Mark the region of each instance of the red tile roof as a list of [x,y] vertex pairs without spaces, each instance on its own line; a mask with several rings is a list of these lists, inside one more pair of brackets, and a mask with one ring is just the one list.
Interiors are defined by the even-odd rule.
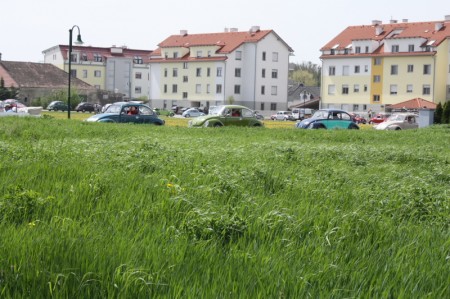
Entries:
[[436,109],[437,104],[423,99],[421,98],[416,98],[402,102],[389,106],[390,108],[397,109],[405,108],[406,109],[416,109],[425,108],[432,109]]
[[[429,44],[431,46],[437,46],[445,40],[445,39],[450,37],[450,21],[436,21],[434,22],[416,22],[394,23],[374,25],[349,26],[324,46],[321,49],[321,51],[330,50],[338,44],[337,50],[344,49],[355,40],[370,40],[379,41],[388,37],[394,30],[401,29],[401,32],[390,37],[390,39],[413,38],[418,37],[425,38],[428,42],[435,41]],[[376,33],[376,26],[382,28],[382,32],[378,35]],[[436,24],[442,24],[442,28],[436,31]]]
[[[265,38],[270,33],[277,34],[272,30],[258,30],[256,31],[246,31],[238,32],[240,31],[213,33],[193,34],[183,34],[170,36],[159,44],[158,43],[159,48],[154,51],[151,56],[161,56],[161,49],[171,47],[181,47],[204,46],[218,46],[219,50],[215,54],[229,54],[244,43],[253,43],[258,42]],[[280,38],[279,38],[288,48],[292,52],[294,51]],[[215,60],[217,60],[216,56]]]

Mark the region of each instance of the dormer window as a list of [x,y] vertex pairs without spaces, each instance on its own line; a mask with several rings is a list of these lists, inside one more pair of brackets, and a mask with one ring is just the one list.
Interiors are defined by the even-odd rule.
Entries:
[[392,45],[391,52],[396,53],[400,52],[399,51],[399,45]]
[[201,58],[202,56],[202,51],[200,50],[198,51],[197,52],[197,58]]
[[173,54],[173,58],[178,58],[178,52],[174,52]]
[[143,64],[143,60],[142,57],[138,56],[135,56],[133,60],[134,63],[137,64]]
[[94,53],[94,61],[97,62],[102,62],[103,60],[102,56],[99,54],[98,53]]

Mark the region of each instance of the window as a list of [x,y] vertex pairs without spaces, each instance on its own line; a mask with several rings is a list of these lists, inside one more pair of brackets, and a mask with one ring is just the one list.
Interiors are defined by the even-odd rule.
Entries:
[[240,94],[240,85],[234,85],[234,94]]
[[431,66],[430,64],[426,64],[425,66],[424,64],[423,73],[424,75],[428,75],[431,74]]
[[199,94],[201,93],[201,84],[196,84],[196,93]]
[[168,70],[166,67],[164,70],[164,77],[167,77],[168,75]]
[[343,66],[343,76],[348,76],[349,74],[349,66]]
[[273,111],[277,110],[277,104],[275,103],[271,103],[270,106],[270,110],[274,110]]
[[183,82],[188,82],[188,76],[184,75],[183,78]]
[[206,90],[207,94],[210,94],[211,90],[210,86],[211,88],[210,84],[207,84],[207,86]]
[[202,56],[202,52],[200,49],[199,52],[198,50],[196,54],[197,58],[201,58]]
[[265,75],[266,71],[263,67],[262,72],[262,78],[265,78]]
[[265,93],[265,87],[263,84],[261,87],[261,95],[264,95]]
[[349,89],[348,85],[342,85],[342,94],[348,94],[349,93]]
[[133,59],[133,63],[138,64],[143,64],[143,60],[142,57],[138,56],[135,56]]
[[77,54],[72,53],[70,59],[71,62],[77,62]]
[[235,58],[237,60],[241,60],[242,58],[242,51],[236,51]]
[[266,52],[262,52],[262,60],[265,61],[266,61]]
[[277,86],[271,86],[271,95],[277,95]]
[[365,65],[364,71],[367,73],[369,69],[369,66],[367,65]]
[[172,86],[172,93],[177,93],[177,86],[178,85],[174,84]]
[[373,102],[380,102],[380,95],[373,95]]
[[366,85],[365,84],[363,89],[365,93],[366,92],[368,91],[368,86]]
[[71,75],[73,78],[77,78],[77,70],[75,69],[76,70],[72,69],[71,71]]
[[395,53],[399,52],[399,45],[392,45],[391,52]]
[[359,84],[354,84],[353,92],[356,93],[358,93],[360,91],[360,87]]
[[217,84],[216,87],[216,94],[221,94],[222,92],[222,85],[221,84]]
[[278,62],[278,52],[273,52],[272,55],[272,61],[274,62]]
[[375,83],[381,82],[381,76],[379,75],[374,75],[373,80],[374,84]]
[[101,77],[101,71],[100,70],[96,70],[95,72],[94,70],[94,77]]
[[87,70],[83,70],[83,78],[87,78],[88,74],[88,71]]
[[334,66],[330,66],[329,69],[329,76],[335,76],[335,67]]
[[357,46],[356,48],[355,46],[355,53],[357,54],[361,53],[361,47]]
[[408,45],[408,51],[410,52],[414,52],[415,48],[413,44],[412,45]]
[[103,60],[102,56],[99,54],[98,53],[94,53],[94,61],[97,62],[102,62]]
[[207,69],[207,77],[210,77],[211,73],[211,69],[209,66]]
[[201,77],[201,68],[196,68],[196,75],[197,77]]
[[140,72],[136,72],[135,75],[135,79],[142,79],[142,73]]
[[409,73],[413,73],[414,69],[414,65],[410,64],[407,66],[407,72]]
[[173,58],[178,58],[178,52],[174,52],[173,54]]
[[391,85],[390,86],[390,95],[397,95],[397,85],[393,84]]
[[358,65],[354,67],[354,73],[360,73],[360,66]]
[[358,104],[354,104],[353,107],[353,111],[359,111],[359,105]]
[[239,68],[235,68],[235,77],[241,77],[241,69]]
[[369,46],[366,46],[365,49],[365,53],[369,53]]
[[178,77],[178,70],[179,69],[175,68],[173,70],[173,77]]
[[374,65],[381,65],[381,60],[382,62],[381,58],[375,58],[374,61]]
[[265,109],[264,110],[265,106],[263,102],[261,103],[260,104],[260,110],[264,111]]
[[391,65],[391,75],[397,75],[398,73],[398,65]]
[[413,91],[413,85],[411,84],[407,84],[406,91],[408,93],[412,93]]
[[430,85],[423,85],[423,95],[429,95],[431,94],[431,90]]
[[168,87],[167,89],[167,84],[164,84],[164,93],[167,93]]
[[182,98],[185,99],[189,98],[188,97],[188,93],[187,92],[183,92],[182,94]]
[[188,64],[189,63],[185,62],[183,64],[183,69],[188,69]]
[[335,85],[328,85],[328,94],[330,95],[334,95],[335,93]]
[[278,77],[278,73],[277,69],[272,69],[272,78],[275,79]]
[[87,54],[86,53],[82,53],[81,56],[81,60],[83,61],[87,61],[88,59],[87,58]]
[[141,92],[141,87],[137,86],[135,88],[135,92],[136,94],[140,94]]
[[218,67],[217,70],[216,74],[217,76],[218,77],[222,77],[222,67]]
[[210,57],[211,57],[212,53],[212,52],[210,49],[207,53],[207,56]]

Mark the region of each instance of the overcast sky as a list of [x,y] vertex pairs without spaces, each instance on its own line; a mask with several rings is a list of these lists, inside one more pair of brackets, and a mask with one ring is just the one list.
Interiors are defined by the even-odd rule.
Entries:
[[[223,1],[201,0],[162,0],[158,1],[138,0],[80,0],[76,1],[46,0],[11,0],[1,2],[0,29],[0,51],[3,60],[39,62],[43,61],[42,51],[56,45],[69,43],[69,29],[76,24],[81,30],[81,35],[85,45],[104,47],[127,45],[131,49],[153,50],[167,37],[174,34],[179,34],[180,30],[187,30],[189,34],[222,32],[227,28],[236,28],[240,31],[246,31],[256,24],[263,30],[272,29],[295,51],[290,61],[300,63],[309,61],[320,64],[320,48],[349,26],[358,25],[370,25],[373,19],[387,23],[392,19],[398,20],[407,19],[411,22],[444,20],[445,15],[450,15],[450,7],[447,0],[413,0],[407,1],[380,0],[374,1],[352,0],[343,1],[297,0],[227,0]],[[74,41],[77,33],[75,28]]]

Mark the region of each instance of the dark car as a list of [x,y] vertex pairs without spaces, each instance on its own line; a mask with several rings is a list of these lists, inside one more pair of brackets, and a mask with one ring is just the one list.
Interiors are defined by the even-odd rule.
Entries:
[[78,104],[75,109],[77,113],[78,112],[83,112],[83,113],[87,111],[88,112],[94,112],[99,111],[96,109],[96,105],[91,103],[86,102],[82,102]]
[[236,105],[222,105],[224,106],[219,106],[209,109],[209,114],[207,115],[197,117],[189,121],[188,126],[191,127],[211,127],[234,126],[239,126],[262,127],[264,122],[256,118],[254,111],[244,106]]
[[68,105],[65,103],[61,101],[53,101],[47,106],[47,110],[50,111],[68,111]]
[[88,122],[98,122],[121,123],[151,124],[159,125],[163,125],[165,124],[164,120],[160,119],[154,111],[153,109],[146,105],[137,103],[125,102],[119,102],[110,105],[103,113],[94,115],[85,120]]
[[346,111],[334,109],[323,109],[315,111],[311,118],[304,119],[300,122],[296,123],[296,128],[309,129],[359,129],[359,127],[353,120],[352,116],[348,113]]

